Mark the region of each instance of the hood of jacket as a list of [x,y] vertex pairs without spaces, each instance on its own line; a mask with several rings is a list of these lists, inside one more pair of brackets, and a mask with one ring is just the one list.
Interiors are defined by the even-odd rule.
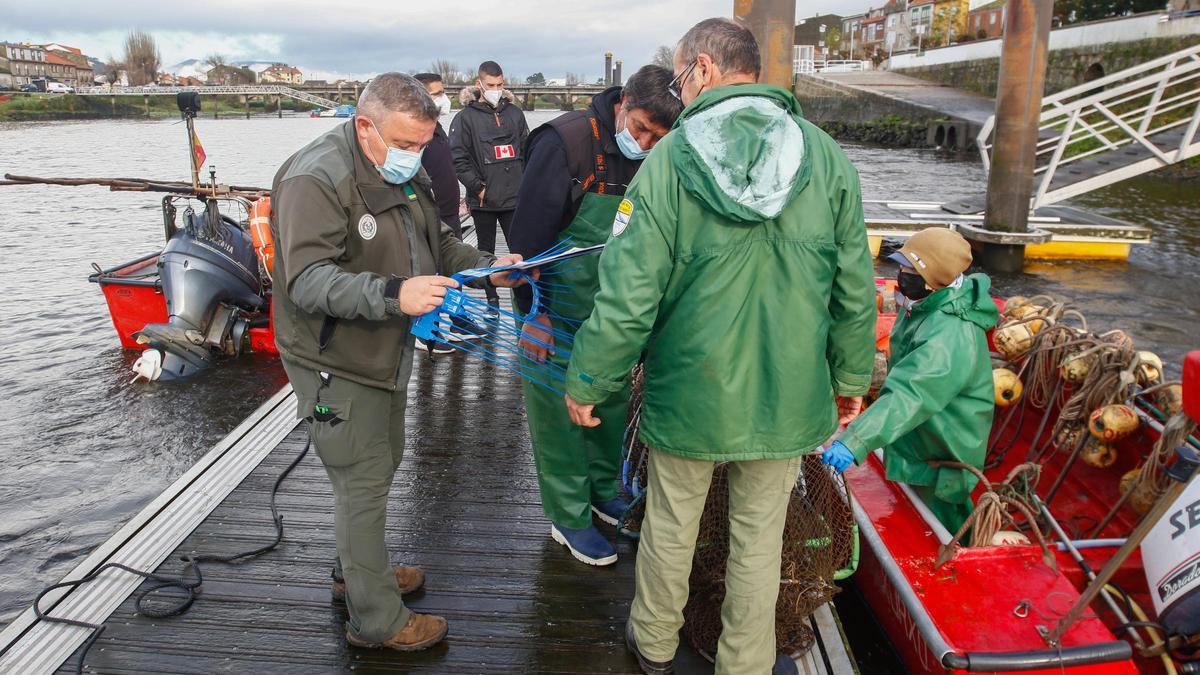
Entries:
[[986,331],[996,325],[1000,313],[990,294],[990,279],[986,274],[977,273],[963,277],[961,284],[954,284],[935,292],[914,306],[912,310],[913,314],[937,311],[961,318],[978,326]]
[[[472,103],[478,103],[489,108],[491,107],[482,96],[479,86],[466,86],[461,89],[459,95],[459,99],[461,106],[465,107]],[[508,89],[503,89],[501,95],[501,101],[506,101],[511,104],[515,101],[514,95]]]
[[777,217],[793,198],[808,185],[812,164],[806,153],[806,137],[799,104],[790,92],[775,86],[759,84],[743,84],[719,87],[702,93],[683,112],[672,128],[680,138],[672,147],[672,160],[684,188],[720,216],[747,223],[756,223]]

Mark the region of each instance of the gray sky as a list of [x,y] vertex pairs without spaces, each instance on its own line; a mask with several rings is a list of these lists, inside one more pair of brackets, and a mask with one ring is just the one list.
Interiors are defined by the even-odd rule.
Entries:
[[[0,0],[0,41],[63,42],[99,58],[121,55],[123,35],[134,26],[154,34],[165,66],[217,52],[233,60],[284,61],[305,69],[306,73],[343,76],[395,70],[426,69],[434,58],[443,58],[471,71],[484,59],[497,60],[508,73],[524,76],[539,70],[552,79],[571,71],[592,78],[601,76],[604,52],[611,50],[629,71],[649,61],[657,45],[672,45],[689,26],[706,17],[732,14],[733,0],[609,0],[595,3],[578,0],[512,0],[503,3],[465,0],[335,2],[307,0],[215,0],[180,2],[173,0],[127,0],[117,3],[88,0],[56,0],[47,3]],[[872,0],[798,0],[796,13],[799,18],[821,13],[851,14],[865,10]]]

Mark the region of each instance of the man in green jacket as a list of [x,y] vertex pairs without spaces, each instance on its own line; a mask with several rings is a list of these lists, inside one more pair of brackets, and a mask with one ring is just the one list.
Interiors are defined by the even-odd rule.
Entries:
[[636,593],[626,631],[627,642],[645,672],[671,672],[699,524],[715,462],[730,461],[730,547],[716,673],[765,673],[776,659],[774,623],[786,507],[804,455],[823,444],[838,428],[840,406],[849,420],[869,386],[874,354],[875,295],[857,173],[835,142],[801,116],[797,100],[786,90],[756,83],[760,68],[758,45],[748,29],[729,19],[708,19],[689,30],[675,50],[675,90],[687,106],[672,130],[647,157],[619,209],[599,265],[600,288],[593,312],[578,332],[566,377],[566,406],[576,424],[597,426],[593,408],[621,390],[631,368],[645,351],[645,386],[640,437],[649,447],[647,503],[636,567]]
[[887,479],[909,483],[951,533],[961,526],[972,510],[970,495],[978,480],[966,469],[930,467],[929,460],[957,461],[982,469],[994,411],[993,377],[986,332],[998,322],[998,308],[989,293],[990,279],[982,273],[963,277],[972,260],[970,246],[961,235],[948,229],[930,228],[915,234],[893,257],[899,264],[897,300],[900,313],[891,333],[890,371],[875,402],[825,452],[822,459],[840,472],[878,447],[883,447]]
[[[411,319],[439,307],[453,280],[439,275],[491,264],[495,257],[460,242],[438,217],[428,177],[421,169],[421,155],[434,133],[439,111],[419,81],[398,72],[376,76],[359,99],[357,117],[323,134],[290,157],[274,176],[271,227],[278,251],[272,309],[277,347],[298,401],[298,416],[308,420],[312,444],[332,483],[338,558],[331,590],[335,599],[345,599],[349,615],[345,639],[355,646],[413,651],[433,646],[447,634],[444,618],[410,612],[400,596],[421,586],[425,577],[420,568],[390,565],[384,533],[389,488],[403,453],[407,386],[413,364],[414,339],[409,331]],[[510,285],[499,273],[487,283]],[[501,264],[522,259],[514,255],[495,261]]]

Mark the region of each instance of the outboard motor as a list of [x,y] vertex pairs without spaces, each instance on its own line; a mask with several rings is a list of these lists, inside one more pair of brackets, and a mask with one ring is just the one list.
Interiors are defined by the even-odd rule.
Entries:
[[145,354],[134,366],[134,371],[148,379],[174,380],[190,376],[210,366],[217,354],[235,355],[241,352],[250,324],[247,314],[266,308],[257,257],[249,234],[232,219],[219,212],[216,201],[209,199],[203,213],[196,213],[189,207],[183,213],[183,227],[174,227],[173,218],[168,224],[168,241],[159,259],[158,268],[169,317],[167,323],[149,324],[135,334],[136,339],[162,354]]

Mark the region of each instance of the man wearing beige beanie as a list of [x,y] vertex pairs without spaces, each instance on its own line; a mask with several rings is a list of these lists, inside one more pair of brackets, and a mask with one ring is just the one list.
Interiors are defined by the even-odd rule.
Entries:
[[959,233],[943,228],[929,228],[914,235],[891,258],[899,264],[897,299],[899,315],[892,331],[889,373],[876,401],[823,453],[823,460],[840,472],[878,447],[884,447],[887,479],[909,483],[949,531],[956,531],[971,513],[970,494],[978,479],[964,469],[930,467],[928,462],[938,460],[956,461],[982,468],[994,411],[993,382],[986,332],[996,324],[999,312],[989,293],[990,279],[982,273],[963,276],[972,261],[970,245]]

